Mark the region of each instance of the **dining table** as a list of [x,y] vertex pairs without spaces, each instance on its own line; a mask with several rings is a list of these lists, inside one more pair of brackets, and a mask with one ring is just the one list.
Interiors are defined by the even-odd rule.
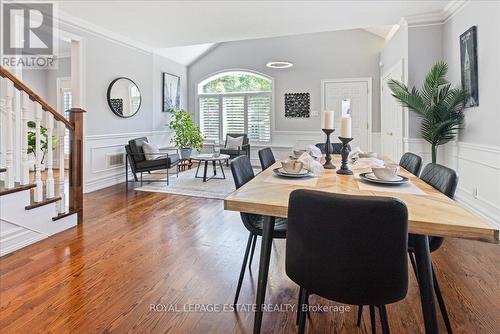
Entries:
[[[409,179],[407,186],[386,186],[369,184],[359,178],[359,174],[371,170],[365,166],[352,165],[353,175],[340,175],[333,169],[325,169],[318,177],[298,178],[286,178],[275,175],[273,170],[281,166],[280,161],[259,173],[247,183],[227,196],[224,201],[225,210],[235,211],[265,216],[263,227],[253,332],[260,333],[263,315],[274,226],[276,217],[287,218],[289,194],[296,189],[308,189],[340,194],[372,196],[385,196],[399,199],[406,204],[408,211],[408,232],[414,235],[415,245],[415,253],[425,333],[439,333],[433,287],[432,266],[428,236],[470,239],[499,244],[499,230],[476,215],[467,210],[456,201],[448,197],[401,167],[399,174]],[[340,156],[334,155],[333,161],[337,168],[340,164]]]

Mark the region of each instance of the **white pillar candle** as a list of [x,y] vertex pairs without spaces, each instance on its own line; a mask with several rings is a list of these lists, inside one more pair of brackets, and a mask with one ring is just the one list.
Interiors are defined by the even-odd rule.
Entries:
[[324,111],[323,116],[324,116],[323,123],[323,129],[334,129],[334,111]]
[[340,137],[347,138],[352,138],[351,135],[351,117],[349,116],[343,116],[341,120],[340,135]]

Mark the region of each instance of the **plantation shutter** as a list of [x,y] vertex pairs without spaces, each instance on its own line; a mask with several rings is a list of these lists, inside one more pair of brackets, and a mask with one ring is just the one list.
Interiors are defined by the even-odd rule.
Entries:
[[271,139],[271,97],[268,95],[251,95],[247,97],[248,119],[248,131],[247,129],[248,136],[250,141],[269,142]]
[[245,100],[244,96],[230,96],[222,98],[223,106],[222,110],[223,118],[223,133],[222,140],[225,140],[227,133],[246,133],[245,124],[246,124],[245,117]]
[[220,136],[220,127],[221,123],[220,110],[220,101],[218,97],[200,97],[199,101],[200,119],[200,129],[205,139],[210,140],[219,140]]
[[[71,109],[72,103],[72,96],[71,89],[67,88],[62,89],[63,105],[63,109],[65,117],[69,120],[69,114],[68,110]],[[66,127],[65,131],[64,144],[64,151],[65,155],[69,155],[70,153],[70,134],[68,129]]]

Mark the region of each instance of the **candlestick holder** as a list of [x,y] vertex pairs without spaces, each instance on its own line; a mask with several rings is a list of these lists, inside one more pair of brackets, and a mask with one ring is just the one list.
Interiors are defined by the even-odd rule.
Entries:
[[348,143],[354,139],[350,138],[338,137],[341,142],[342,142],[341,157],[342,157],[341,168],[336,172],[337,174],[346,175],[351,175],[354,173],[349,169],[347,160],[349,154]]
[[336,130],[334,129],[322,129],[322,130],[326,135],[326,139],[324,151],[325,151],[325,162],[322,166],[326,169],[336,169],[336,168],[331,161],[332,161],[331,152],[332,154],[331,150],[330,135]]

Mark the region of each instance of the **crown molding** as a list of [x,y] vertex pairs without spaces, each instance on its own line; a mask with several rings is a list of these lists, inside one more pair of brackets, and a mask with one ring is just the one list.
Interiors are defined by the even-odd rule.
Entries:
[[90,22],[74,16],[64,11],[58,10],[58,15],[55,19],[60,23],[96,36],[121,45],[127,47],[137,50],[149,55],[153,54],[155,49],[152,47],[143,43],[136,41],[124,36],[109,30]]
[[435,25],[440,25],[445,23],[465,7],[471,0],[453,0],[448,2],[448,4],[441,11],[425,13],[413,15],[405,17],[409,27],[413,27]]

